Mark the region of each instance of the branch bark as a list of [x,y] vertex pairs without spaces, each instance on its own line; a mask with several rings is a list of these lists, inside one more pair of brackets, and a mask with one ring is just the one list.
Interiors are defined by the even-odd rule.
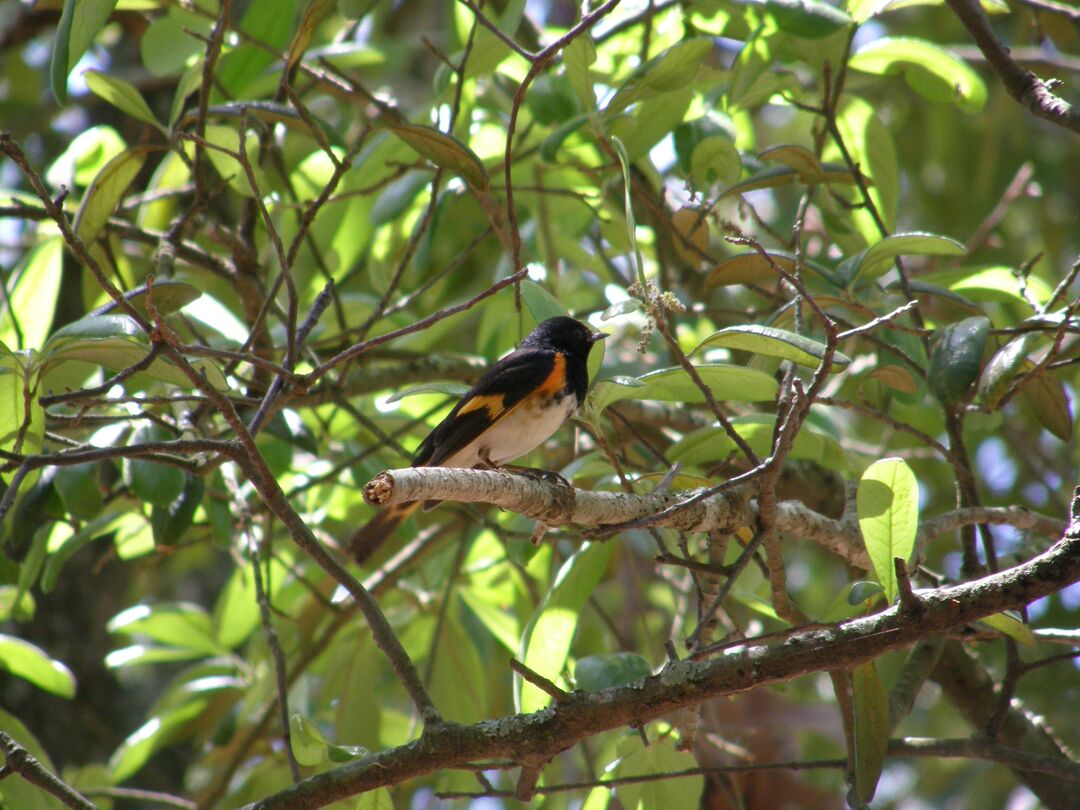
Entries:
[[1053,93],[1048,84],[1040,79],[1033,73],[1021,67],[1012,57],[1008,48],[998,39],[977,0],[946,0],[947,4],[965,27],[991,66],[1001,79],[1008,93],[1036,116],[1080,134],[1080,112],[1066,101]]
[[248,806],[249,810],[316,808],[373,788],[396,784],[438,769],[450,769],[489,759],[531,762],[540,757],[551,756],[590,736],[607,730],[642,724],[710,698],[829,669],[855,666],[890,650],[907,647],[916,641],[1003,610],[1019,608],[1080,580],[1080,527],[1074,525],[1053,547],[1032,560],[1008,570],[950,588],[914,592],[923,609],[916,619],[898,605],[881,613],[790,636],[781,644],[733,651],[708,661],[670,661],[656,674],[628,685],[594,692],[572,692],[564,702],[528,715],[509,716],[467,726],[446,722],[426,727],[421,737],[405,745],[372,754],[340,768],[324,772]]

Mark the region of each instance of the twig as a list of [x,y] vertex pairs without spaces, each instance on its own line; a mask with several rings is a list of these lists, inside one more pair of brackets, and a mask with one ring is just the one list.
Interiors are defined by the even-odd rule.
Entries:
[[558,687],[555,683],[536,672],[520,661],[512,657],[509,661],[510,668],[525,680],[551,697],[558,703],[564,703],[569,699],[570,694]]
[[96,810],[96,805],[89,801],[72,787],[44,767],[37,758],[32,755],[21,745],[5,732],[0,731],[0,746],[3,750],[6,762],[0,772],[0,778],[15,774],[52,795],[67,806],[76,810]]

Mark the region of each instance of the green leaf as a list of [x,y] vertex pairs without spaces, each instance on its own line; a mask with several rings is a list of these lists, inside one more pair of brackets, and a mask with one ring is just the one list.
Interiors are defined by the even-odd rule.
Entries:
[[994,354],[980,376],[978,391],[982,403],[991,409],[996,408],[1001,398],[1005,393],[1009,385],[1025,364],[1029,352],[1033,349],[1039,338],[1036,333],[1026,333],[1011,340]]
[[167,505],[153,505],[151,512],[151,524],[155,546],[159,548],[176,546],[193,523],[196,511],[201,504],[205,489],[205,482],[202,476],[184,473],[184,486],[180,496]]
[[956,102],[963,111],[977,114],[983,107],[987,97],[986,86],[976,72],[963,60],[944,49],[926,40],[903,37],[882,37],[868,43],[849,59],[848,65],[851,69],[877,75],[894,75],[902,73],[912,89],[929,100],[942,103]]
[[793,144],[781,144],[762,151],[758,156],[759,160],[769,162],[778,162],[796,171],[800,177],[820,183],[825,175],[822,165],[813,153],[804,147]]
[[589,68],[596,60],[597,56],[595,47],[590,32],[586,31],[581,35],[573,39],[563,51],[562,56],[566,69],[566,74],[571,86],[577,95],[584,110],[591,111],[595,110],[596,102]]
[[[140,499],[155,505],[167,507],[180,496],[185,484],[185,472],[178,467],[140,457],[132,457],[123,459],[123,474],[125,483],[134,495]],[[131,438],[131,445],[169,440],[173,436],[164,428],[154,423],[141,426],[134,431]]]
[[642,309],[643,304],[639,299],[633,298],[629,298],[611,305],[601,314],[601,320],[604,321],[610,320],[621,315],[638,311]]
[[942,329],[934,344],[928,361],[927,378],[929,390],[945,405],[954,405],[965,396],[978,374],[990,327],[990,320],[982,315],[952,324]]
[[[826,353],[827,346],[820,342],[787,330],[764,325],[747,324],[729,327],[718,331],[703,340],[691,353],[695,353],[706,347],[727,348],[788,360],[800,365],[816,368]],[[852,362],[850,358],[834,350],[832,371],[838,371]]]
[[[706,465],[722,461],[737,451],[737,447],[720,426],[710,426],[692,431],[673,444],[666,454],[671,461],[678,461],[686,465]],[[796,436],[788,457],[794,460],[809,460],[828,469],[847,472],[851,465],[846,453],[834,437],[805,425]],[[729,419],[737,434],[748,443],[755,453],[762,456],[771,453],[775,422],[775,416],[768,414],[749,414]]]
[[643,747],[639,735],[627,735],[620,740],[617,747],[620,758],[612,774],[617,778],[643,777],[642,781],[625,782],[618,785],[617,791],[620,807],[642,810],[683,810],[699,806],[704,786],[704,775],[694,775],[673,779],[654,779],[655,774],[674,773],[700,767],[692,752],[676,750],[676,736],[670,734]]
[[902,255],[962,255],[967,251],[963,244],[952,238],[930,233],[913,232],[892,235],[884,238],[870,247],[842,263],[839,269],[839,275],[846,280],[847,286],[852,287],[859,278],[877,278],[889,271],[895,258]]
[[678,162],[679,170],[685,175],[691,175],[693,152],[702,141],[714,137],[724,138],[734,147],[736,132],[730,117],[716,112],[680,124],[673,132],[673,142]]
[[410,387],[394,394],[387,398],[386,403],[392,403],[408,397],[422,394],[437,393],[455,397],[461,397],[469,390],[469,386],[463,383],[449,382],[434,382]]
[[[56,236],[47,239],[34,246],[27,254],[16,271],[17,282],[7,296],[0,300],[0,343],[25,349],[41,347],[46,339],[53,320],[61,284],[63,260],[63,237]],[[15,328],[16,319],[21,331],[21,344],[17,343],[20,335]]]
[[488,190],[490,182],[484,165],[474,152],[455,138],[430,127],[407,124],[391,124],[386,127],[400,139],[422,156],[438,166],[456,174],[476,190]]
[[809,185],[824,183],[854,184],[855,180],[852,173],[839,164],[822,163],[820,177],[806,177],[796,170],[786,166],[775,167],[758,172],[745,180],[726,189],[720,194],[720,198],[767,188],[779,188],[798,182]]
[[894,558],[909,559],[914,548],[919,514],[919,487],[914,474],[904,460],[899,458],[887,458],[875,462],[863,473],[858,486],[856,501],[859,526],[877,578],[884,588],[888,602],[892,603],[898,593],[894,562]]
[[[873,105],[858,96],[845,94],[839,109],[836,122],[853,164],[858,166],[868,185],[867,191],[889,231],[895,230],[900,188],[899,166],[893,133],[885,126]],[[881,234],[877,223],[865,206],[854,209],[841,209],[837,215],[845,225],[850,221],[858,233],[846,237],[850,244],[843,247],[849,253],[859,250],[854,246],[857,236],[868,245],[880,240]],[[852,202],[862,206],[862,193],[851,189]],[[827,152],[833,160],[842,157],[840,150],[832,145]],[[829,227],[839,237],[845,237],[834,224]]]
[[893,390],[908,394],[915,394],[919,389],[918,382],[908,369],[898,365],[888,364],[879,366],[867,374],[867,379],[872,379]]
[[568,315],[566,308],[549,292],[537,283],[529,279],[525,279],[521,284],[521,295],[526,307],[538,325],[549,318]]
[[737,181],[742,171],[741,158],[733,143],[724,135],[715,135],[701,139],[693,148],[690,161],[690,174],[695,187],[699,189],[708,189],[714,182],[729,185]]
[[[180,310],[185,306],[201,297],[202,291],[193,285],[178,281],[158,280],[152,284],[153,305],[159,314],[167,315]],[[139,312],[145,317],[150,318],[146,305],[148,292],[151,288],[147,284],[124,293],[124,297]],[[113,300],[93,311],[92,315],[105,315],[119,310],[119,305]]]
[[1028,647],[1036,647],[1036,640],[1030,628],[1019,615],[1011,611],[1006,611],[985,617],[979,620],[983,624],[990,626],[1021,644]]
[[[964,267],[930,273],[920,277],[920,282],[942,286],[973,301],[980,301],[1010,303],[1015,302],[1027,307],[1027,302],[1021,292],[1021,283],[1013,269],[1006,266],[994,266],[990,267]],[[1032,275],[1027,278],[1027,293],[1041,305],[1048,301],[1052,293],[1051,288],[1039,277]]]
[[[58,330],[46,342],[38,362],[42,374],[68,361],[85,361],[115,371],[120,371],[145,358],[150,349],[149,341],[145,334],[130,318],[120,315],[101,315],[91,314]],[[149,368],[129,381],[133,383],[143,376],[191,389],[192,385],[186,375],[168,361],[156,360]],[[218,365],[197,359],[190,362],[217,390],[228,390],[228,384]]]
[[[0,806],[14,810],[64,810],[67,806],[38,786],[22,778],[7,778],[0,781]],[[47,770],[52,773],[58,773],[47,752],[36,738],[18,717],[0,709],[0,728],[26,749]]]
[[852,606],[858,606],[868,602],[873,599],[879,594],[883,594],[885,590],[880,583],[871,581],[863,581],[853,582],[846,598],[847,603]]
[[795,36],[812,39],[820,39],[852,25],[852,19],[847,13],[817,0],[766,0],[765,8],[775,19],[780,29]]
[[67,82],[68,76],[109,18],[116,4],[116,0],[64,0],[61,17],[54,40],[50,66],[50,77],[53,94],[59,104],[65,104],[67,100]]
[[97,466],[94,462],[58,467],[53,479],[53,483],[67,513],[72,517],[82,520],[90,520],[97,517],[103,507],[103,496],[97,477]]
[[167,132],[164,126],[158,121],[145,100],[134,85],[124,79],[93,70],[87,70],[82,74],[87,86],[93,93],[127,114],[138,120],[156,127],[163,132]]
[[711,37],[694,37],[679,42],[637,68],[618,90],[603,112],[606,119],[624,110],[632,104],[659,94],[682,90],[692,83],[696,76],[701,62],[714,46]]
[[286,62],[287,70],[290,74],[306,52],[319,25],[334,13],[338,5],[337,0],[310,0],[290,45]]
[[[601,411],[610,405],[624,399],[668,401],[694,403],[705,402],[704,395],[681,366],[648,373],[636,379],[637,384],[631,387],[613,380],[601,380],[594,387],[592,397],[597,411]],[[715,399],[746,402],[761,401],[773,401],[778,386],[774,378],[764,372],[727,364],[696,364],[695,368]]]
[[577,660],[574,671],[574,677],[577,689],[588,691],[596,691],[607,688],[624,685],[648,677],[651,673],[651,665],[641,654],[626,652],[613,652],[587,656]]
[[1055,436],[1065,442],[1070,442],[1073,434],[1073,419],[1070,410],[1069,400],[1062,383],[1046,372],[1040,371],[1029,377],[1023,385],[1022,395],[1032,406],[1040,424]]
[[[586,543],[564,563],[547,593],[527,625],[522,637],[519,655],[524,664],[545,677],[557,680],[565,667],[571,644],[576,631],[580,612],[598,584],[614,551],[615,543]],[[518,711],[526,713],[543,708],[550,702],[550,697],[536,687],[515,675],[515,704]]]
[[123,198],[125,191],[141,170],[149,153],[157,149],[153,147],[135,147],[121,153],[109,161],[95,178],[81,201],[73,223],[77,235],[86,243],[92,242],[100,233],[115,209]]
[[887,751],[889,733],[888,720],[888,697],[872,660],[853,669],[852,680],[854,719],[855,777],[855,791],[861,803],[869,803],[874,796]]
[[[35,374],[27,365],[30,361],[29,353],[12,354],[4,344],[0,342],[0,449],[15,453],[32,454],[40,452],[44,442],[45,414],[36,394],[37,383]],[[11,471],[0,474],[0,480],[11,475]]]
[[108,632],[116,634],[122,633],[129,636],[144,636],[165,646],[198,652],[209,656],[226,652],[213,636],[210,617],[201,606],[185,602],[175,602],[150,605],[137,605],[123,611],[112,618],[107,625]]
[[76,686],[74,675],[65,665],[49,656],[46,652],[34,645],[21,639],[0,633],[0,665],[13,675],[22,679],[47,692],[69,699],[74,698]]
[[202,719],[216,697],[223,692],[233,691],[241,693],[243,686],[236,678],[203,678],[201,683],[194,682],[186,684],[175,705],[152,716],[141,726],[124,740],[109,759],[112,783],[122,783],[138,772],[155,753],[184,736],[195,721]]
[[290,718],[289,724],[291,745],[294,756],[299,764],[306,767],[313,767],[321,764],[327,760],[329,744],[316,725],[312,722],[298,713],[293,713]]

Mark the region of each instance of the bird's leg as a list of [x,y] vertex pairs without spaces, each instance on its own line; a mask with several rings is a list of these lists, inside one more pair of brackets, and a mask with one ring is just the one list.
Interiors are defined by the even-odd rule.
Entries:
[[571,484],[557,472],[532,467],[513,465],[500,465],[491,461],[488,450],[482,449],[478,454],[482,463],[488,469],[515,473],[535,479],[552,483],[559,483],[570,488]]

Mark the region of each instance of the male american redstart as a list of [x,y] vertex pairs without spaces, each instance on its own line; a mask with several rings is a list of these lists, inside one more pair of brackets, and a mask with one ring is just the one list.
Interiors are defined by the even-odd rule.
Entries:
[[[519,347],[492,365],[420,445],[412,462],[412,467],[435,466],[466,468],[496,468],[530,452],[555,432],[582,404],[588,389],[587,359],[592,346],[608,334],[594,332],[586,325],[569,317],[554,317],[543,322],[525,337]],[[354,558],[362,564],[422,502],[398,503],[379,513],[353,535],[349,544]]]

